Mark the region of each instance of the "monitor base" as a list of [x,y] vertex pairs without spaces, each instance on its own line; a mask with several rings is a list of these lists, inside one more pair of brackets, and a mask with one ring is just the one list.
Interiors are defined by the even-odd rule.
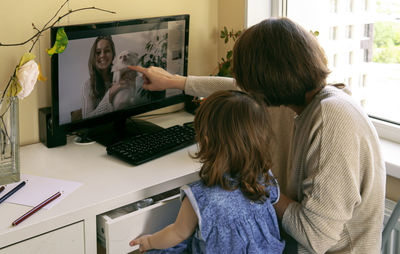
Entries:
[[155,132],[164,128],[150,122],[144,120],[138,119],[126,118],[128,119],[120,119],[111,123],[106,124],[91,128],[83,130],[77,135],[81,137],[83,141],[90,140],[96,141],[102,145],[107,146],[128,138],[141,134]]

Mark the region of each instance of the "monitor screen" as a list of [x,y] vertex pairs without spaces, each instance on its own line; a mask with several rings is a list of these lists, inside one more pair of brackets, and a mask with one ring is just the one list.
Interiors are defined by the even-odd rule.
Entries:
[[[52,112],[53,124],[55,128],[63,128],[68,132],[84,129],[88,130],[110,122],[123,121],[132,116],[174,104],[184,102],[183,90],[169,89],[165,91],[153,92],[142,89],[143,79],[141,74],[128,69],[126,65],[156,66],[161,67],[173,74],[186,75],[187,71],[189,21],[189,15],[160,17],[67,26],[63,27],[68,38],[68,44],[64,52],[52,56]],[[51,33],[51,43],[54,44],[58,27],[53,27]]]

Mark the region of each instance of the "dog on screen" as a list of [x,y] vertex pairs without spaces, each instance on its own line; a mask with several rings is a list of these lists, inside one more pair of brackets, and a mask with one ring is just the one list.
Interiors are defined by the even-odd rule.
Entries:
[[133,104],[136,93],[136,79],[137,73],[127,67],[130,65],[138,65],[138,54],[128,50],[123,50],[125,51],[120,52],[117,57],[113,61],[112,71],[113,73],[113,83],[118,84],[118,83],[123,86],[117,93],[114,97],[112,103],[115,110],[122,109],[127,107]]

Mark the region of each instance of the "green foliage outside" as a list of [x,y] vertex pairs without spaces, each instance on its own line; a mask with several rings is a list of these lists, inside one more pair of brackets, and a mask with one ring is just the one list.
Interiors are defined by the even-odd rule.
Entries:
[[400,23],[392,22],[378,22],[374,24],[374,48],[373,61],[381,63],[400,63]]

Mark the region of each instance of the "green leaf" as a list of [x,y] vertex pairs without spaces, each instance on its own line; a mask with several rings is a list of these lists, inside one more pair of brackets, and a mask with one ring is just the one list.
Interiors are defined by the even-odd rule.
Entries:
[[19,67],[23,66],[23,65],[31,60],[33,60],[36,56],[34,54],[30,53],[26,53],[21,57],[20,62],[18,66]]
[[22,89],[22,88],[19,82],[17,77],[14,75],[12,78],[11,84],[8,90],[7,91],[7,97],[12,97],[17,95]]
[[227,53],[226,57],[228,60],[231,59],[233,52],[232,50],[229,50]]
[[64,28],[60,27],[62,28],[58,28],[56,36],[56,40],[52,48],[48,49],[47,50],[48,55],[51,56],[54,54],[61,53],[65,50],[68,43],[68,38],[64,30]]

